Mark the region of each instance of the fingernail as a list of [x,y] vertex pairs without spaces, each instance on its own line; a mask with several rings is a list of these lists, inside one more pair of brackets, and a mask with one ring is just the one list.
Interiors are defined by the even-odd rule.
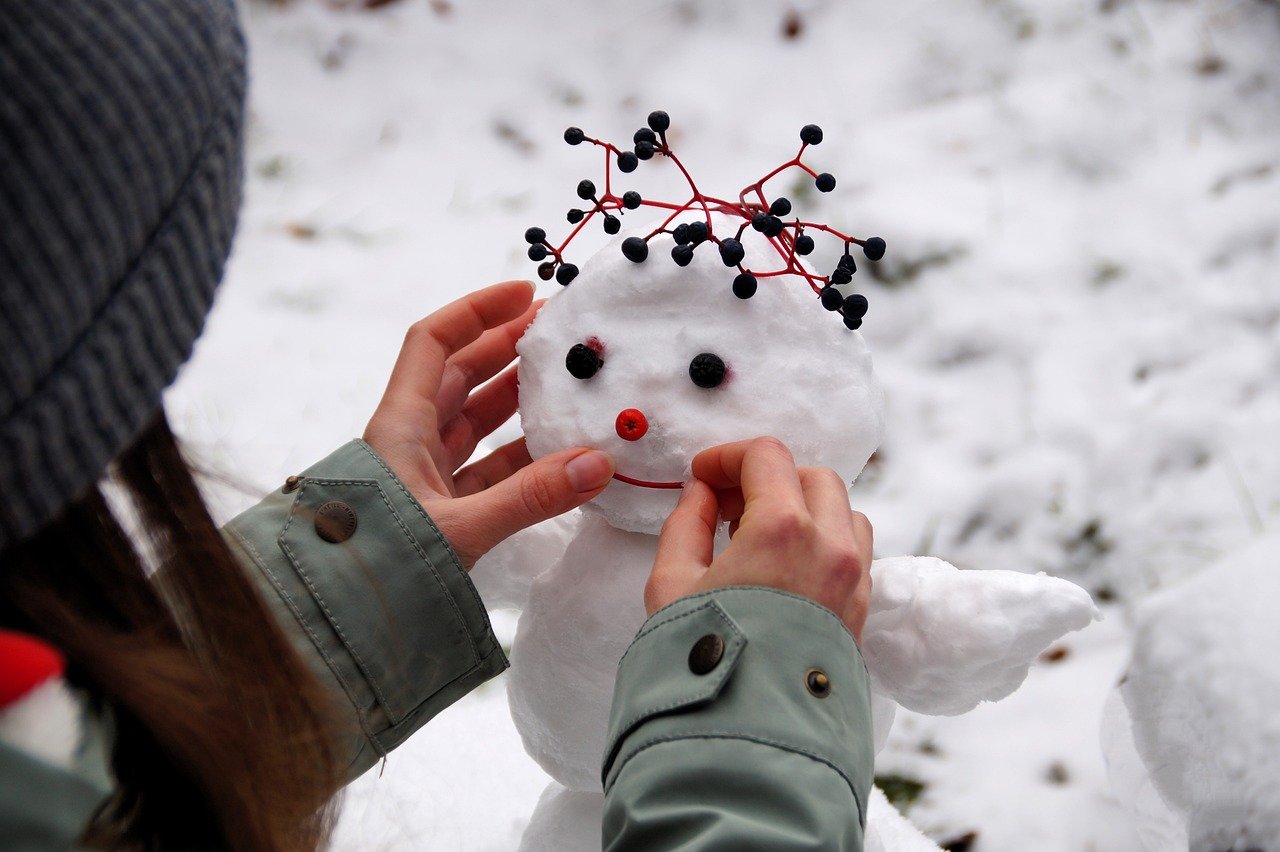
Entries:
[[694,480],[692,477],[684,482],[678,500],[678,504],[686,501],[689,497],[693,489]]
[[599,488],[607,483],[613,474],[613,464],[610,456],[603,452],[591,450],[574,457],[566,465],[566,472],[574,490],[580,493],[591,491]]

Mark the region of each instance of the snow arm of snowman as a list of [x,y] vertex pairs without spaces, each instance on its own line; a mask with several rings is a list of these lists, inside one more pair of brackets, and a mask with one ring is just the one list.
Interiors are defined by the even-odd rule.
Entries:
[[1008,571],[960,570],[942,560],[930,557],[896,557],[876,560],[872,565],[872,599],[860,646],[872,678],[873,690],[914,711],[930,715],[956,715],[969,711],[982,702],[1003,699],[1019,687],[1037,656],[1062,634],[1083,628],[1100,616],[1089,595],[1080,587],[1059,578]]
[[471,570],[470,577],[488,610],[505,609],[524,610],[531,585],[535,578],[558,562],[563,555],[568,543],[577,533],[582,521],[582,511],[576,510],[518,532],[501,542],[478,561]]

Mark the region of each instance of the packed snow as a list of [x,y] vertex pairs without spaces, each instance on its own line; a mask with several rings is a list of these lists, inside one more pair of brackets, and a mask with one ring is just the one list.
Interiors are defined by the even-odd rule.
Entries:
[[1171,823],[1195,850],[1268,849],[1280,838],[1280,800],[1274,787],[1280,772],[1280,671],[1275,664],[1276,649],[1280,647],[1280,621],[1274,610],[1280,598],[1280,535],[1272,533],[1228,554],[1211,567],[1149,597],[1136,609],[1133,657],[1119,690],[1128,712],[1134,745],[1161,799],[1173,811]]
[[873,596],[861,643],[875,691],[912,710],[932,715],[956,715],[970,711],[984,701],[997,701],[1010,695],[1023,682],[1033,661],[1053,642],[1067,633],[1087,627],[1098,614],[1090,596],[1076,585],[1058,578],[1001,570],[964,572],[934,557],[893,557],[876,560],[872,568]]
[[[841,182],[833,194],[805,199],[835,225],[889,239],[886,260],[855,275],[873,305],[863,330],[886,393],[885,441],[853,490],[855,505],[874,520],[878,554],[934,554],[964,568],[1042,571],[1080,583],[1100,600],[1107,619],[1054,644],[1012,696],[951,719],[900,711],[876,769],[933,841],[968,841],[970,850],[1127,851],[1141,848],[1140,817],[1108,781],[1098,737],[1105,702],[1127,666],[1134,635],[1127,612],[1152,592],[1194,576],[1275,526],[1280,509],[1280,288],[1276,277],[1280,242],[1280,12],[1273,2],[907,2],[883,4],[564,0],[556,5],[401,1],[373,11],[300,1],[246,6],[252,66],[249,194],[228,278],[196,357],[169,398],[170,413],[198,458],[230,485],[210,486],[225,517],[364,428],[409,322],[490,280],[532,275],[520,235],[533,223],[555,231],[581,177],[599,178],[597,161],[558,141],[567,124],[624,141],[653,107],[671,112],[682,157],[708,186],[737,188],[790,154],[799,126],[815,121],[827,132],[816,156]],[[337,848],[512,850],[549,778],[524,752],[499,679],[453,707],[349,791]],[[511,639],[515,620],[498,618],[499,635]],[[1248,655],[1270,678],[1277,663]],[[1280,790],[1273,773],[1260,793]]]
[[[726,269],[712,243],[702,244],[687,268],[672,261],[673,238],[663,233],[649,241],[649,257],[641,264],[625,259],[619,246],[631,234],[620,234],[585,262],[580,276],[548,302],[519,343],[521,421],[535,457],[574,446],[591,446],[612,453],[619,473],[648,482],[684,482],[695,453],[715,445],[769,433],[783,439],[800,464],[833,467],[851,483],[881,441],[883,397],[872,371],[872,357],[860,333],[846,329],[838,316],[825,311],[807,282],[794,276],[764,279],[753,297],[743,300],[730,289],[737,270]],[[679,495],[679,490],[639,487],[616,479],[588,507],[620,529],[657,534]],[[603,366],[588,379],[575,378],[565,367],[570,347],[590,341],[599,348]],[[701,388],[690,379],[690,361],[704,352],[720,357],[727,370],[723,381],[715,387]],[[781,263],[762,235],[749,230],[743,237],[746,268],[775,270]],[[637,410],[647,419],[648,431],[636,440],[622,439],[614,426],[619,413]],[[713,234],[732,237],[744,222],[720,215],[713,218]],[[696,214],[687,214],[676,221],[696,221]]]

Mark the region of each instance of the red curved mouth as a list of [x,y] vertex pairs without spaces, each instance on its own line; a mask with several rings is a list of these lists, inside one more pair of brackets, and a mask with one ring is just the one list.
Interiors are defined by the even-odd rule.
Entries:
[[628,484],[640,487],[659,489],[679,489],[683,487],[684,482],[656,482],[637,479],[615,472],[613,478]]

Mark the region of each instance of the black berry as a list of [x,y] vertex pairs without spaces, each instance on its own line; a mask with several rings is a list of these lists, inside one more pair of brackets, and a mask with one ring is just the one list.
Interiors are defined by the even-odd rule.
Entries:
[[548,254],[547,248],[543,245],[541,243],[532,245],[528,249],[527,254],[530,260],[535,261],[540,261],[546,258]]
[[724,265],[730,267],[735,266],[743,260],[745,253],[743,246],[739,240],[733,238],[729,238],[722,241],[719,248],[720,255]]
[[844,299],[841,310],[846,317],[852,317],[861,318],[867,313],[869,305],[866,296],[859,294],[852,294]]
[[849,283],[852,279],[852,274],[845,267],[837,267],[829,276],[831,284],[840,285]]
[[537,227],[531,227],[525,231],[525,239],[530,244],[542,243],[546,237],[546,233],[544,229]]
[[689,238],[691,243],[696,245],[708,239],[709,235],[709,230],[707,224],[702,221],[697,221],[689,224]]
[[689,368],[689,374],[692,381],[699,387],[708,389],[716,387],[722,383],[727,373],[726,366],[721,358],[711,353],[700,353],[691,360]]
[[850,274],[857,273],[856,263],[851,255],[845,254],[840,257],[837,263],[837,268],[843,269],[847,270]]
[[863,321],[861,317],[852,317],[848,315],[845,315],[843,320],[846,327],[852,330],[856,330],[861,327]]
[[642,141],[635,144],[634,152],[636,156],[639,160],[649,160],[654,156],[656,149],[654,144],[648,141]]
[[820,291],[820,300],[823,308],[829,311],[836,311],[843,305],[844,298],[834,286],[827,286]]
[[795,252],[800,255],[808,255],[814,250],[815,246],[813,238],[805,233],[796,238],[795,243]]
[[786,216],[791,212],[792,208],[791,202],[786,197],[781,197],[774,200],[770,206],[769,213],[775,216]]
[[648,126],[656,133],[661,133],[666,131],[670,126],[670,119],[668,114],[664,111],[658,110],[650,113],[647,119]]
[[555,264],[550,262],[540,264],[537,270],[540,279],[546,281],[551,280],[555,273]]
[[565,363],[567,371],[576,378],[584,380],[590,378],[596,374],[603,365],[603,361],[597,352],[586,345],[581,343],[573,345],[567,354]]
[[629,237],[624,240],[621,247],[623,255],[628,259],[636,263],[640,263],[646,260],[648,255],[648,246],[646,241],[639,237]]
[[751,225],[756,231],[763,232],[767,229],[770,216],[764,212],[757,212],[752,218]]
[[559,284],[567,286],[577,277],[579,271],[577,266],[573,264],[563,264],[557,270],[555,276]]
[[866,240],[863,244],[863,252],[866,257],[873,261],[879,261],[883,256],[886,249],[886,242],[881,238],[877,237],[873,237]]
[[577,187],[577,194],[581,199],[588,200],[594,198],[596,191],[594,183],[588,179],[581,180]]
[[688,266],[692,260],[694,252],[693,246],[687,245],[677,245],[672,250],[671,255],[676,264],[682,267]]
[[639,193],[635,191],[626,191],[622,197],[623,204],[626,209],[632,210],[637,209],[641,205],[642,199]]
[[819,145],[823,140],[823,132],[821,128],[814,124],[808,124],[803,127],[800,132],[800,137],[803,142],[808,145]]
[[689,224],[683,223],[676,226],[672,233],[674,241],[678,245],[684,245],[690,242]]
[[632,172],[637,168],[639,161],[636,155],[630,152],[623,152],[617,156],[617,165],[621,172],[628,173]]
[[775,216],[768,216],[766,222],[766,226],[763,232],[766,236],[771,238],[780,235],[784,229],[784,225],[781,219]]
[[654,131],[647,127],[643,127],[636,131],[633,137],[633,143],[638,144],[642,142],[646,142],[650,144],[656,144],[658,140]]
[[568,211],[566,217],[569,223],[575,224],[581,221],[584,217],[584,211],[575,208]]
[[735,277],[733,284],[733,294],[740,299],[749,299],[754,295],[757,289],[757,280],[754,275],[744,272]]
[[621,230],[621,223],[619,219],[612,215],[605,215],[603,222],[603,228],[606,233],[611,235],[616,234]]
[[585,135],[583,130],[577,127],[571,126],[564,131],[564,140],[571,145],[577,145],[584,141]]
[[829,173],[823,173],[818,175],[815,181],[815,185],[818,190],[825,193],[830,192],[836,187],[836,180],[834,176]]

